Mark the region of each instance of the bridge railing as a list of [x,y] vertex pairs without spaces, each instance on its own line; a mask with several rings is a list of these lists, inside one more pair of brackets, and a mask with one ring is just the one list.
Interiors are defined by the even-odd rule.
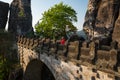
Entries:
[[61,56],[67,59],[68,60],[74,60],[78,61],[78,64],[80,61],[80,64],[85,64],[87,63],[92,65],[99,69],[103,69],[112,70],[118,72],[116,71],[120,71],[119,69],[120,67],[120,61],[119,63],[120,57],[120,50],[118,46],[117,48],[118,44],[116,46],[116,43],[112,42],[110,46],[102,45],[99,43],[99,41],[100,40],[91,42],[87,43],[89,42],[73,41],[66,41],[66,44],[64,45],[59,44],[59,40],[53,40],[45,38],[43,39],[32,39],[19,36],[18,39],[18,46],[19,46],[33,50],[33,49],[37,51],[38,51],[39,54],[56,55],[54,56],[61,57]]

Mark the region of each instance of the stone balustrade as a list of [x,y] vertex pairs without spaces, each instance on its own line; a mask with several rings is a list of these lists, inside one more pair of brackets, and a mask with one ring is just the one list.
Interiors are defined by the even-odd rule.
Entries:
[[87,62],[92,64],[95,57],[95,43],[93,42],[90,43],[88,47],[87,48],[87,43],[85,41],[82,45],[81,49],[80,47],[81,51],[80,54],[81,54],[80,58],[82,61],[83,62]]
[[109,69],[113,70],[117,64],[117,51],[114,49],[109,50],[111,51],[99,50],[97,52],[97,59],[96,63],[97,67],[98,67],[101,68],[99,67]]
[[65,60],[69,60],[74,61],[75,59],[76,63],[77,64],[81,64],[86,65],[87,62],[89,67],[89,64],[94,66],[94,68],[102,70],[105,70],[115,72],[119,74],[120,74],[119,70],[120,64],[119,60],[120,57],[118,57],[119,49],[117,44],[113,45],[113,41],[110,46],[101,45],[100,46],[99,41],[90,42],[88,43],[89,42],[73,41],[66,41],[66,44],[65,45],[61,45],[59,42],[59,40],[55,40],[47,39],[48,38],[41,39],[27,38],[19,36],[18,39],[18,43],[17,41],[18,46],[22,46],[22,47],[33,50],[34,49],[37,53],[42,54],[53,55],[57,57],[58,58],[65,58]]

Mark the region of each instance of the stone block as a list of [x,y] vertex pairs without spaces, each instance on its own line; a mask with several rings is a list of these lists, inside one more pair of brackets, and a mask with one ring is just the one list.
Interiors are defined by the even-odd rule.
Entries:
[[77,59],[79,52],[79,41],[73,41],[75,42],[70,42],[68,46],[68,52],[67,57],[74,59]]

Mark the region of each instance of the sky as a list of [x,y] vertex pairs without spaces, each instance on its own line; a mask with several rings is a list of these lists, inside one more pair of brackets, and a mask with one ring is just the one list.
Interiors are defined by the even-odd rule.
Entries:
[[[87,11],[88,0],[31,0],[31,5],[33,20],[32,22],[33,26],[38,22],[38,19],[39,21],[42,17],[42,12],[43,14],[45,10],[46,11],[50,8],[56,4],[61,3],[59,2],[63,2],[63,3],[68,5],[72,7],[77,13],[77,17],[78,21],[75,23],[74,24],[77,28],[78,30],[82,30],[83,29],[83,25],[86,11]],[[10,3],[14,0],[0,0],[1,1],[9,3]]]

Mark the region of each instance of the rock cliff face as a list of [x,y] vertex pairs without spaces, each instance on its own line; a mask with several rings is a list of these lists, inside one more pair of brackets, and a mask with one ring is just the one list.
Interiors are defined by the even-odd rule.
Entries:
[[[120,8],[119,8],[119,15],[115,23],[115,27],[114,27],[114,30],[112,36],[114,36],[112,37],[113,40],[116,40],[117,42],[119,42],[119,45],[120,45]],[[119,47],[120,47],[120,46]]]
[[6,24],[7,20],[8,12],[9,8],[9,4],[7,3],[1,2],[0,0],[0,29],[5,29]]
[[31,32],[32,31],[33,31],[32,25],[32,21],[31,6],[31,0],[13,0],[12,4],[11,2],[10,10],[9,25],[8,31],[9,30],[11,32],[15,33],[17,35],[25,35]]
[[[101,38],[106,38],[111,37],[113,31],[116,26],[120,24],[118,22],[120,18],[118,18],[119,10],[120,0],[89,0],[88,8],[86,14],[85,18],[85,22],[83,26],[83,28],[87,34],[89,39],[98,38],[103,39]],[[114,34],[113,35],[114,37]]]

